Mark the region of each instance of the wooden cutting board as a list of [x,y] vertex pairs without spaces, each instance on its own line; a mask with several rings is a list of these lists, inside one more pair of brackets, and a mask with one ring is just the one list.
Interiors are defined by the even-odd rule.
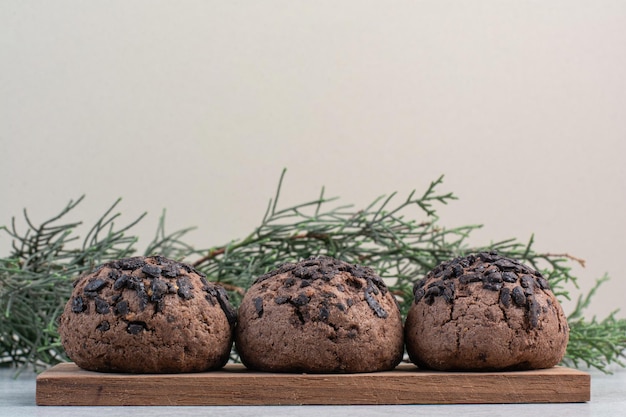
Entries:
[[555,367],[550,369],[518,372],[495,372],[483,373],[422,371],[409,364],[402,364],[392,371],[356,374],[289,374],[252,372],[241,365],[230,364],[220,371],[182,374],[143,374],[99,373],[82,370],[72,363],[62,363],[40,374],[36,382],[36,401],[38,405],[62,406],[71,405],[95,406],[148,405],[241,405],[366,404],[447,404],[470,403],[540,403],[585,402],[590,400],[590,374],[565,367]]

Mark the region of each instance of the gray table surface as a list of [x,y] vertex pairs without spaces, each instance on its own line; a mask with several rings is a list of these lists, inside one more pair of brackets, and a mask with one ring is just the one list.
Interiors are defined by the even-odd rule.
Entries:
[[594,370],[587,370],[591,375],[591,401],[587,403],[559,404],[513,404],[491,405],[410,405],[388,406],[216,406],[190,407],[186,406],[168,407],[139,407],[135,406],[117,407],[63,407],[39,406],[35,405],[36,375],[30,371],[25,371],[15,378],[15,370],[7,369],[0,369],[0,417],[18,416],[23,417],[36,416],[40,417],[85,416],[94,415],[98,417],[129,415],[134,417],[183,416],[320,416],[328,417],[337,416],[353,416],[364,417],[388,415],[401,416],[441,416],[445,415],[526,417],[536,415],[577,417],[582,416],[626,416],[626,369],[614,367],[612,375],[606,375]]

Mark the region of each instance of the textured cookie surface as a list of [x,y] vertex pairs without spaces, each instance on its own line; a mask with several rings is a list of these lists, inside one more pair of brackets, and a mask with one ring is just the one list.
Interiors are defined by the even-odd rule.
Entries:
[[407,351],[412,361],[420,367],[441,370],[520,370],[548,368],[558,364],[564,355],[568,340],[569,331],[566,318],[546,279],[538,272],[514,260],[490,252],[471,255],[440,264],[423,279],[417,282],[414,288],[415,301],[409,311],[405,325],[405,336]]
[[276,270],[258,278],[245,295],[240,307],[235,344],[243,363],[250,368],[263,371],[329,373],[371,372],[392,369],[401,361],[403,350],[402,320],[396,301],[383,282],[370,268],[357,266],[326,257],[317,257],[294,263],[284,264]]
[[228,360],[233,338],[233,330],[236,319],[236,313],[229,303],[227,295],[222,288],[206,281],[205,276],[187,265],[156,256],[123,259],[102,265],[95,272],[79,277],[74,284],[73,292],[60,319],[59,331],[63,345],[69,357],[81,368],[97,371],[144,373],[170,373],[203,371],[222,367]]

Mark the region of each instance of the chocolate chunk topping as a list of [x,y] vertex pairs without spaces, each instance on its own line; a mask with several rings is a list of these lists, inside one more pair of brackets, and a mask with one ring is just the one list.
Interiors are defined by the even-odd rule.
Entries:
[[485,283],[483,286],[484,289],[492,291],[500,291],[501,287],[502,289],[502,284],[498,283]]
[[522,288],[518,286],[514,288],[513,287],[512,296],[513,300],[516,305],[521,307],[525,306],[526,302],[526,297]]
[[524,288],[532,288],[534,285],[534,278],[528,275],[523,275],[520,280],[521,286]]
[[503,279],[502,274],[498,271],[493,271],[486,275],[484,282],[488,283],[502,283]]
[[157,278],[160,277],[162,270],[161,268],[155,265],[149,264],[147,264],[142,267],[142,272],[151,277]]
[[99,291],[106,286],[107,282],[105,280],[101,279],[96,279],[94,280],[89,282],[84,288],[84,292],[97,292]]
[[[386,318],[390,315],[381,305],[379,301],[381,295],[386,295],[388,290],[383,280],[370,268],[352,264],[325,256],[319,256],[306,259],[297,263],[290,263],[282,264],[278,268],[259,277],[254,281],[254,285],[260,284],[273,277],[281,275],[282,285],[284,293],[280,293],[274,299],[274,303],[280,305],[288,303],[295,307],[295,313],[300,321],[307,320],[310,313],[315,321],[315,315],[308,310],[300,308],[311,302],[310,290],[293,293],[295,289],[309,288],[313,285],[318,288],[316,281],[329,282],[339,274],[343,274],[341,280],[333,281],[333,286],[336,290],[321,291],[318,296],[327,300],[337,299],[339,293],[351,292],[352,293],[359,292],[363,295],[351,299],[347,298],[343,303],[333,303],[325,301],[317,315],[317,320],[324,321],[330,313],[332,305],[340,305],[340,311],[345,311],[354,304],[356,299],[364,299],[374,315],[380,318]],[[448,290],[447,296],[452,296],[452,290]]]
[[126,287],[133,290],[137,290],[142,288],[144,286],[143,281],[141,278],[134,276],[128,276],[128,279],[126,283]]
[[[112,310],[117,315],[125,316],[131,313],[129,301],[121,299],[127,290],[134,291],[137,298],[138,310],[143,311],[152,302],[156,314],[162,312],[166,305],[164,299],[169,294],[177,294],[180,298],[187,300],[194,297],[192,281],[184,272],[197,274],[203,286],[202,290],[206,292],[205,299],[213,306],[218,304],[225,314],[230,326],[234,327],[236,320],[236,312],[229,302],[227,293],[222,289],[207,281],[205,275],[188,265],[171,260],[161,256],[151,257],[133,257],[105,263],[97,267],[93,275],[105,268],[110,268],[104,279],[100,278],[91,279],[83,288],[83,297],[72,297],[72,311],[77,313],[85,311],[90,307],[87,299],[94,299],[95,311],[99,314],[108,314]],[[101,290],[107,287],[109,280],[113,282],[112,289],[119,293],[103,297]],[[74,287],[81,281],[80,277],[73,283]]]
[[104,320],[106,321],[102,321],[96,328],[96,330],[98,330],[104,332],[109,330],[110,329],[110,325],[108,321]]
[[414,292],[414,303],[417,304],[425,295],[425,291],[423,288],[419,288],[418,290]]
[[460,277],[459,281],[460,283],[465,284],[472,282],[478,282],[482,281],[480,274],[470,273],[471,274],[466,274]]
[[452,272],[452,276],[454,277],[458,277],[462,275],[464,271],[463,266],[459,264],[456,264],[451,266]]
[[235,326],[237,318],[237,314],[235,309],[232,306],[229,301],[228,295],[224,289],[220,286],[215,286],[217,293],[217,298],[220,305],[231,327]]
[[216,299],[225,315],[231,327],[235,326],[237,318],[237,314],[235,310],[230,303],[228,295],[224,289],[220,286],[212,283],[208,283],[201,289],[206,292],[207,292],[207,296],[204,297],[213,305],[214,303],[213,299]]
[[186,300],[194,297],[192,293],[193,287],[188,277],[185,276],[180,278],[176,281],[178,287],[177,294],[182,298]]
[[501,270],[503,271],[507,271],[514,270],[517,266],[517,264],[513,261],[508,259],[502,258],[495,261],[494,264],[496,266]]
[[290,302],[295,306],[303,306],[309,303],[310,299],[311,298],[306,295],[307,294],[301,293],[295,299],[291,299]]
[[551,290],[549,283],[545,278],[541,277],[537,277],[536,281],[539,286],[542,290]]
[[532,328],[537,328],[539,320],[539,315],[541,311],[541,307],[534,297],[532,296],[527,298],[527,315],[529,323]]
[[[351,264],[326,256],[318,256],[301,261],[296,264],[290,263],[280,265],[277,269],[259,277],[255,280],[255,284],[262,282],[274,276],[290,272],[293,276],[286,278],[284,284],[287,288],[295,284],[295,279],[300,279],[300,288],[309,287],[315,279],[328,282],[336,275],[343,272],[348,273],[345,283],[352,288],[364,291],[364,299],[377,317],[385,318],[389,315],[380,305],[374,296],[387,293],[387,287],[382,279],[370,268]],[[310,299],[302,294],[290,300],[291,304],[298,306],[308,303]],[[342,292],[347,291],[343,284],[338,284],[337,289]],[[337,297],[333,293],[330,297]]]
[[135,257],[131,258],[124,259],[117,261],[117,263],[121,269],[126,270],[133,270],[141,268],[145,265],[145,261],[143,257]]
[[436,286],[432,286],[427,289],[425,295],[427,297],[435,297],[441,295],[442,292],[440,287]]
[[277,275],[289,272],[291,272],[295,278],[299,278],[303,280],[318,280],[329,281],[337,274],[341,272],[347,272],[358,278],[369,278],[375,281],[377,285],[384,284],[371,268],[355,265],[326,256],[319,256],[306,259],[296,264],[292,263],[286,263],[281,265],[276,269],[257,278],[254,283],[258,283]]
[[290,298],[289,296],[279,296],[274,298],[274,300],[276,304],[280,305],[289,302]]
[[388,314],[386,310],[382,307],[374,297],[371,296],[374,291],[374,287],[368,286],[365,291],[365,299],[370,307],[378,317],[383,318],[387,318]]
[[477,254],[476,256],[481,260],[485,262],[494,262],[500,259],[498,255],[497,251],[492,251],[488,252],[482,252]]
[[433,304],[438,297],[442,297],[447,303],[453,303],[456,287],[447,285],[457,283],[464,291],[472,286],[490,291],[499,292],[499,303],[506,308],[513,306],[526,309],[529,324],[532,328],[537,326],[541,309],[533,294],[539,290],[549,291],[549,283],[539,272],[515,260],[501,256],[496,251],[479,253],[457,258],[437,265],[426,277],[416,282],[413,287],[414,303],[424,302],[429,305]]
[[108,278],[114,281],[120,276],[120,274],[119,270],[115,269],[111,269],[108,274]]
[[505,307],[509,307],[511,302],[511,298],[510,289],[506,287],[505,287],[501,289],[500,294],[499,300]]
[[429,284],[427,288],[429,289],[435,287],[442,289],[445,287],[444,281],[440,280],[438,280]]
[[129,313],[129,306],[128,301],[124,300],[120,302],[115,306],[115,313],[119,315],[125,315]]
[[126,275],[120,275],[116,280],[113,287],[115,290],[119,290],[127,286],[130,278],[130,276]]
[[77,296],[73,298],[72,302],[72,306],[71,308],[74,313],[80,313],[86,310],[87,308],[81,296]]
[[133,335],[136,335],[140,333],[146,329],[146,323],[144,322],[139,321],[135,322],[130,322],[127,327],[127,332]]
[[263,308],[263,300],[261,297],[257,297],[253,300],[255,308],[255,309],[259,318],[262,317],[264,311]]
[[169,289],[167,282],[160,279],[155,279],[151,281],[150,287],[152,294],[150,298],[151,301],[157,301],[161,300],[164,295],[168,293]]
[[454,302],[455,290],[455,286],[453,281],[451,281],[446,283],[446,285],[443,290],[443,297],[447,303],[452,303]]
[[319,313],[318,318],[320,321],[327,321],[330,315],[330,310],[329,312],[328,306],[322,306],[320,309]]
[[172,264],[164,265],[166,266],[162,267],[161,273],[164,277],[169,278],[175,278],[180,275],[179,274],[179,269],[173,262]]
[[108,314],[110,311],[110,307],[108,303],[104,300],[96,296],[95,300],[96,312],[100,314]]
[[513,272],[509,271],[506,271],[502,273],[502,278],[504,282],[512,283],[516,283],[518,279],[517,275]]

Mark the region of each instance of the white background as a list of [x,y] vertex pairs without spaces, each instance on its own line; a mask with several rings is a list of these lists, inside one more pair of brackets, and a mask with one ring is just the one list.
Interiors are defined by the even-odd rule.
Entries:
[[[470,241],[478,245],[511,237],[525,241],[535,232],[536,250],[577,255],[588,261],[585,270],[573,265],[583,291],[606,272],[613,278],[599,293],[589,313],[604,316],[616,308],[626,309],[623,269],[626,240],[626,1],[274,1],[1,1],[0,10],[0,224],[6,224],[26,206],[36,222],[54,215],[71,199],[88,194],[73,218],[92,222],[118,197],[124,197],[120,207],[126,222],[148,209],[149,217],[136,229],[146,244],[151,239],[162,209],[167,208],[169,230],[198,225],[189,242],[205,248],[245,236],[259,223],[284,166],[288,170],[283,191],[284,205],[316,199],[321,186],[344,202],[364,206],[380,194],[422,192],[430,181],[445,173],[444,191],[453,191],[460,200],[440,209],[441,223],[447,227],[484,223]],[[2,256],[8,252],[9,240],[1,236]]]

